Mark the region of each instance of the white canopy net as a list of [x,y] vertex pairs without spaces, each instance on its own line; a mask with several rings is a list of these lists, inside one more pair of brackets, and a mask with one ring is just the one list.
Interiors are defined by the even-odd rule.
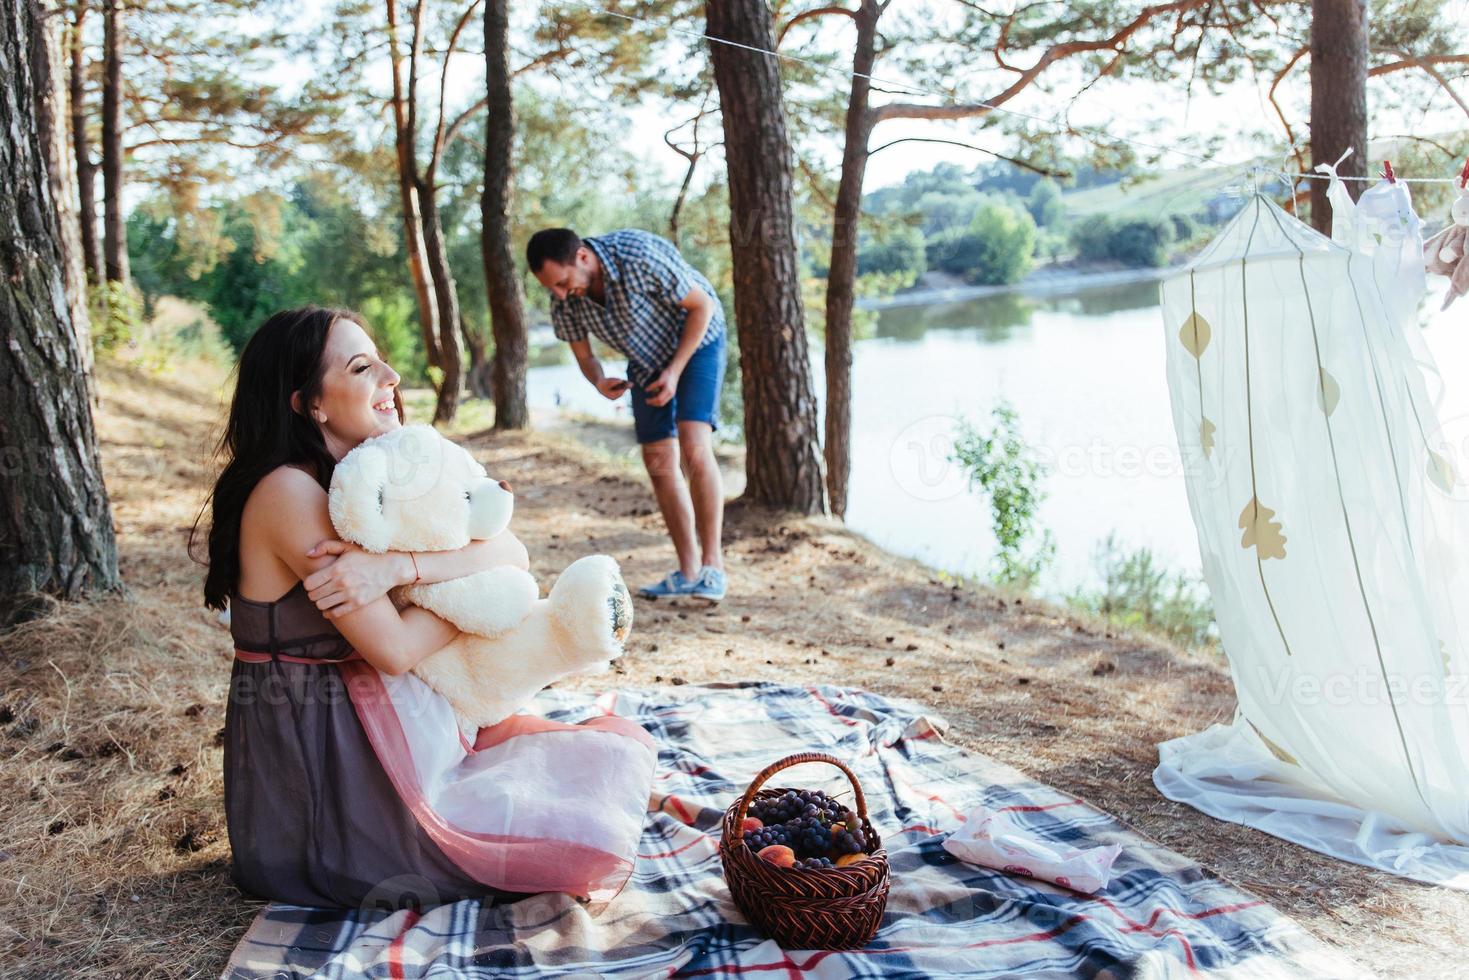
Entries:
[[1154,781],[1162,793],[1222,819],[1243,823],[1337,857],[1427,881],[1469,888],[1469,601],[1469,477],[1457,465],[1469,443],[1469,420],[1438,419],[1439,379],[1416,320],[1425,287],[1420,226],[1405,185],[1382,183],[1368,191],[1357,206],[1333,179],[1334,238],[1322,236],[1258,195],[1187,269],[1163,283],[1162,300],[1171,401],[1202,558],[1240,706],[1233,722],[1163,744]]

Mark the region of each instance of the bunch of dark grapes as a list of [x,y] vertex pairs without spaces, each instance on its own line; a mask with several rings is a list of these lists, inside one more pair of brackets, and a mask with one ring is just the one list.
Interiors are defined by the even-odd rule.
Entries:
[[777,795],[760,798],[751,804],[747,814],[758,819],[765,825],[760,830],[745,832],[743,840],[756,852],[774,843],[790,847],[800,859],[795,866],[809,870],[834,867],[830,855],[861,853],[866,850],[866,841],[854,815],[842,804],[818,790],[787,790]]
[[821,823],[819,816],[812,813],[786,824],[787,829],[794,831],[792,835],[794,842],[791,846],[799,856],[812,858],[826,855],[830,847],[832,838],[830,829]]
[[789,829],[785,826],[768,824],[760,829],[745,832],[743,839],[747,846],[756,852],[768,846],[775,845],[783,845],[795,848],[791,841]]
[[780,796],[762,798],[756,801],[750,806],[748,813],[768,825],[775,824],[784,824],[799,815],[804,806],[796,791],[789,790]]
[[850,829],[843,823],[832,830],[831,839],[834,849],[840,854],[853,854],[865,852],[866,848],[865,836],[860,828],[855,830]]

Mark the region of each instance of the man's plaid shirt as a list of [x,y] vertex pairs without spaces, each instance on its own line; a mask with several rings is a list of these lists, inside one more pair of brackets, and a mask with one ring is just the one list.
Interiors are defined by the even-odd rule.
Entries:
[[603,272],[604,301],[600,304],[588,295],[551,301],[551,317],[555,335],[563,341],[584,340],[590,333],[628,358],[628,380],[641,387],[653,379],[668,365],[682,336],[687,312],[677,304],[698,285],[714,300],[714,311],[700,347],[716,342],[727,331],[723,311],[711,283],[684,260],[674,245],[663,238],[641,230],[625,229],[582,241],[599,259]]

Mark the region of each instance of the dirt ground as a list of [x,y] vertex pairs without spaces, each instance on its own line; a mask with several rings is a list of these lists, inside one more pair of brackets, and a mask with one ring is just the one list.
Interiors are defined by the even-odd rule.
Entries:
[[[1386,976],[1444,976],[1462,973],[1469,897],[1336,862],[1251,830],[1222,823],[1161,798],[1150,783],[1158,742],[1231,717],[1232,689],[1223,660],[1114,631],[1047,605],[953,582],[914,562],[893,557],[833,522],[772,515],[734,503],[729,508],[726,540],[731,594],[721,606],[638,602],[633,641],[616,674],[589,679],[585,686],[678,684],[739,679],[854,685],[923,702],[950,721],[952,739],[1115,813],[1134,827],[1270,901],[1317,936]],[[184,557],[184,544],[211,471],[207,448],[219,415],[218,372],[204,368],[159,376],[113,367],[103,369],[99,424],[128,595],[65,607],[0,639],[0,961],[4,976],[215,976],[258,905],[229,882],[218,747],[231,654],[227,633],[199,603],[200,568]],[[495,474],[514,483],[519,498],[514,526],[544,584],[573,558],[598,551],[616,556],[633,586],[662,577],[671,555],[648,490],[628,461],[584,445],[564,431],[521,435],[472,434],[464,440]]]

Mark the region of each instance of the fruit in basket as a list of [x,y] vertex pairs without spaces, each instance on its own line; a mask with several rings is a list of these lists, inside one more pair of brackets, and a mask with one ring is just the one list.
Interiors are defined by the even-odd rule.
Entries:
[[745,832],[742,836],[743,841],[753,850],[758,851],[766,847],[774,845],[790,846],[791,842],[789,830],[784,825],[766,825],[758,829]]
[[866,841],[865,836],[861,830],[851,830],[847,824],[842,824],[831,832],[831,849],[839,855],[860,853],[866,851]]
[[787,824],[792,821],[813,817],[827,827],[842,820],[847,811],[842,804],[818,790],[787,790],[782,792],[759,798],[749,806],[748,814],[761,820],[765,824]]
[[826,855],[831,846],[831,834],[829,829],[821,823],[817,815],[808,815],[795,821],[794,847],[802,856],[815,858]]
[[865,857],[868,844],[859,816],[821,790],[788,789],[764,793],[751,802],[741,826],[741,839],[753,852],[779,866],[813,870],[849,865]]

